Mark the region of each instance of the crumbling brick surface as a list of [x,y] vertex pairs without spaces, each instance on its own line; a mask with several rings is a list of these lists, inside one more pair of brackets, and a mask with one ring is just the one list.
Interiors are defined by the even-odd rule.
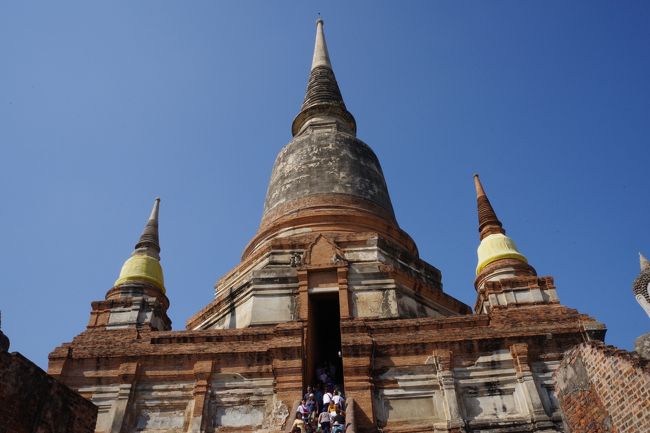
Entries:
[[[273,380],[277,401],[289,407],[302,392],[306,321],[296,321],[281,324],[238,329],[216,330],[156,331],[145,329],[89,329],[50,353],[50,373],[74,389],[83,389],[86,397],[92,397],[98,387],[120,384],[198,382],[197,376],[204,375],[205,384],[198,386],[194,395],[195,407],[200,407],[205,397],[203,387],[210,383],[212,376],[231,374],[249,378]],[[340,321],[346,396],[356,402],[357,430],[376,431],[374,413],[373,389],[377,376],[388,368],[423,367],[434,353],[448,353],[447,370],[474,363],[478,356],[502,350],[514,351],[520,371],[527,371],[531,362],[560,360],[564,352],[584,339],[583,327],[594,320],[559,304],[497,308],[488,315],[470,315],[446,317],[391,320],[381,319],[349,319]],[[411,431],[431,431],[417,424]],[[128,375],[124,373],[125,367],[137,364]],[[134,424],[125,417],[124,424],[128,427]],[[210,365],[199,372],[196,365]],[[131,409],[137,403],[129,402]]]
[[67,387],[46,374],[43,370],[18,353],[0,352],[0,433],[89,433],[94,431],[97,414],[97,407]]
[[557,383],[556,389],[566,424],[571,433],[592,433],[596,432],[627,433],[645,433],[650,431],[650,366],[648,362],[632,353],[598,342],[582,343],[566,353],[561,365],[555,375]]

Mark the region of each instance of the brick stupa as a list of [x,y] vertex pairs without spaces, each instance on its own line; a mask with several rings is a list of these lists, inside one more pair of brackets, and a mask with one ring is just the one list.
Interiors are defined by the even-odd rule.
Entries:
[[280,152],[275,161],[259,230],[244,250],[241,262],[216,283],[214,300],[186,322],[186,330],[172,331],[166,311],[175,288],[165,289],[158,253],[158,200],[141,240],[104,300],[93,302],[88,329],[51,353],[48,372],[99,406],[96,432],[285,432],[306,386],[318,380],[316,373],[322,364],[331,367],[333,381],[341,385],[347,398],[348,432],[562,432],[562,413],[555,396],[553,375],[566,351],[580,342],[603,339],[606,328],[597,321],[560,304],[552,277],[540,277],[505,231],[476,176],[480,240],[475,285],[477,296],[475,310],[442,291],[441,272],[420,258],[416,244],[398,225],[379,161],[370,147],[356,137],[357,124],[345,105],[336,80],[319,19],[313,61],[304,103],[292,126],[293,138]]

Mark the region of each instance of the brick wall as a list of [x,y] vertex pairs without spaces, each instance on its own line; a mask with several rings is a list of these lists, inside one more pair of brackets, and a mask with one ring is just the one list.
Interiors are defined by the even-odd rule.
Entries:
[[11,353],[0,351],[0,433],[90,433],[94,431],[97,414],[96,406],[50,376],[30,361],[18,353]]
[[557,394],[568,430],[572,433],[650,433],[650,364],[634,354],[597,342],[589,342],[577,346],[566,353],[560,367],[555,374]]

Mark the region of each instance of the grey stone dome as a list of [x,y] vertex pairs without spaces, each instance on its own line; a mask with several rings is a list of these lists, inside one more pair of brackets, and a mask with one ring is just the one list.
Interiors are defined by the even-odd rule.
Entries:
[[275,161],[265,202],[262,226],[299,209],[333,208],[340,206],[363,208],[395,223],[394,213],[378,158],[368,146],[356,137],[356,123],[352,114],[348,112],[344,102],[332,68],[325,40],[322,20],[318,20],[314,55],[306,92],[302,106],[292,125],[293,139],[280,152]]
[[275,161],[266,197],[263,220],[276,208],[282,205],[290,211],[290,202],[324,194],[344,195],[360,202],[369,202],[377,207],[384,217],[394,221],[395,217],[382,170],[378,159],[369,146],[349,133],[339,131],[333,123],[320,129],[315,125],[304,133],[296,137],[281,150]]

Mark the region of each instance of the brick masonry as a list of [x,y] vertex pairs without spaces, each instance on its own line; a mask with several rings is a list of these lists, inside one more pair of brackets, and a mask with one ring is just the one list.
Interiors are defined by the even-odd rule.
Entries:
[[556,389],[568,431],[572,433],[645,433],[650,431],[650,363],[634,354],[599,342],[590,342],[579,345],[567,352],[559,368],[555,374],[556,382]]
[[[127,304],[93,303],[93,317],[87,330],[50,353],[49,372],[99,405],[97,433],[277,432],[285,430],[316,364],[325,359],[313,349],[317,329],[339,334],[342,372],[345,395],[355,403],[348,409],[355,433],[414,433],[548,433],[565,431],[552,377],[566,351],[586,340],[604,338],[604,325],[559,303],[551,277],[538,277],[531,266],[502,259],[485,266],[475,285],[481,301],[475,315],[469,307],[443,292],[440,270],[420,259],[415,241],[397,224],[379,160],[370,148],[356,137],[356,124],[344,105],[332,70],[318,66],[312,70],[305,103],[292,125],[293,140],[280,151],[273,169],[260,228],[243,252],[241,263],[216,283],[214,301],[188,320],[185,332],[164,330],[148,319],[120,321],[118,327],[103,318],[107,312],[124,314]],[[339,329],[317,318],[314,305],[339,301]],[[636,407],[629,406],[630,415],[615,413],[595,420],[605,433],[637,416]],[[600,393],[598,382],[588,382],[570,396],[576,409],[584,398]],[[604,414],[608,404],[604,398],[591,415]],[[121,302],[134,295],[120,288]],[[167,304],[161,301],[159,310],[164,312]],[[588,359],[581,370],[590,371]]]
[[[421,318],[390,320],[372,319],[349,319],[341,321],[342,346],[346,397],[354,399],[357,432],[375,432],[379,423],[384,432],[427,432],[434,424],[437,431],[477,431],[490,428],[492,432],[521,431],[561,431],[562,419],[552,399],[553,385],[548,375],[559,363],[564,352],[585,339],[584,324],[593,319],[558,304],[495,309],[488,315],[466,315],[441,318]],[[101,407],[96,432],[144,430],[155,431],[154,425],[164,426],[166,432],[232,431],[280,430],[303,386],[306,320],[295,320],[288,323],[239,329],[168,331],[89,328],[72,342],[57,348],[50,356],[50,373]],[[162,403],[155,411],[150,410],[155,401]]]
[[18,353],[9,353],[5,351],[0,351],[0,433],[89,433],[94,431],[97,414],[96,406],[50,376],[33,363]]

